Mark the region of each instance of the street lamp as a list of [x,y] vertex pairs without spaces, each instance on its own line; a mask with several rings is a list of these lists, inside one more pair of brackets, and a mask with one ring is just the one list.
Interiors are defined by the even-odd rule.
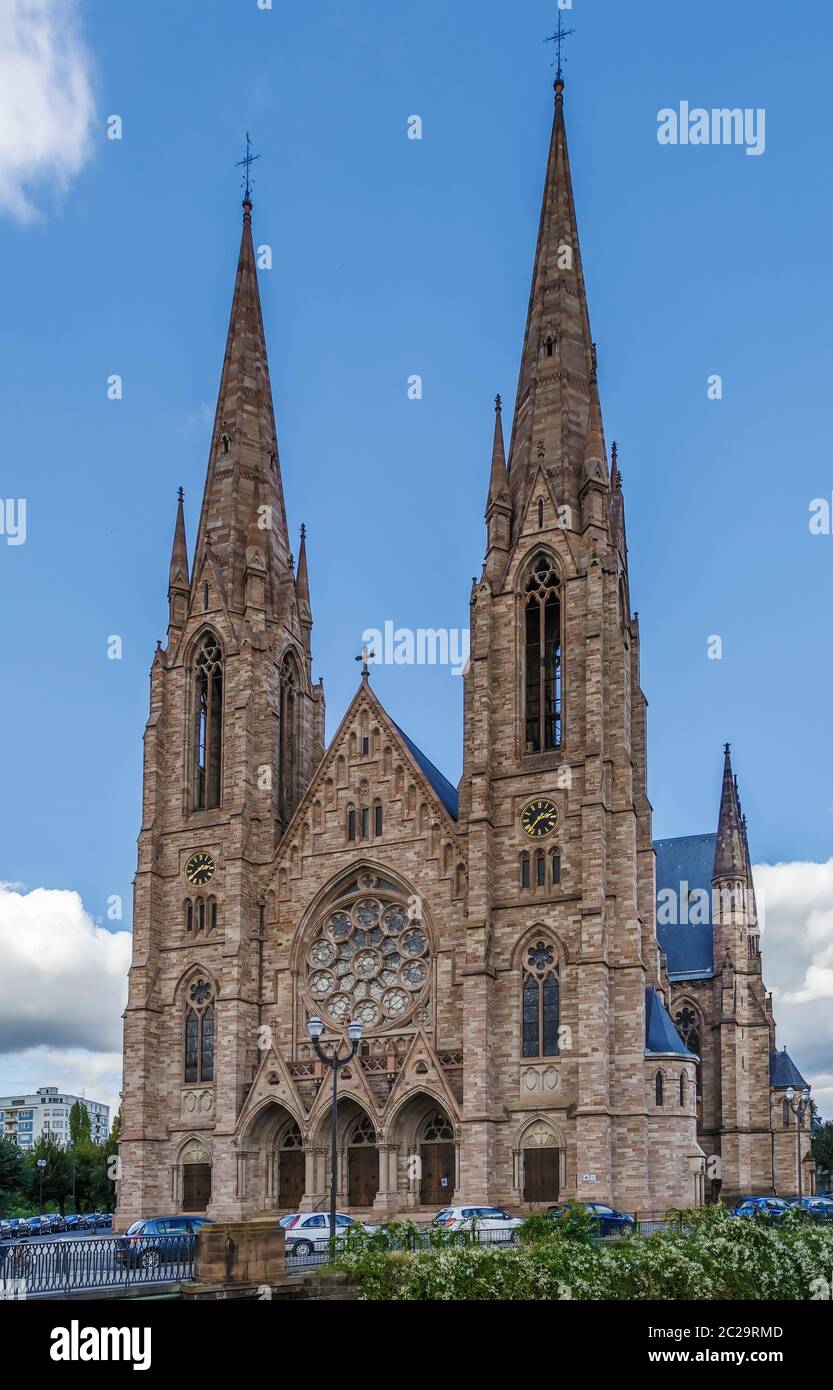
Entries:
[[40,1202],[39,1206],[40,1214],[43,1215],[43,1190],[44,1170],[47,1165],[47,1161],[41,1157],[40,1159],[36,1160],[36,1165],[40,1171]]
[[338,1038],[333,1045],[332,1056],[327,1056],[319,1042],[324,1030],[323,1020],[316,1016],[308,1018],[307,1030],[318,1057],[324,1064],[332,1069],[331,1163],[330,1186],[330,1239],[334,1244],[336,1232],[337,1148],[337,1087],[339,1070],[354,1058],[363,1030],[363,1026],[360,1020],[352,1020],[348,1023],[347,1034],[351,1044],[349,1052],[344,1056],[340,1055],[341,1042]]
[[801,1092],[801,1099],[796,1101],[796,1090],[791,1086],[786,1089],[786,1099],[790,1108],[796,1117],[798,1192],[798,1198],[802,1196],[801,1142],[801,1131],[803,1123],[803,1117],[810,1105],[810,1090],[805,1086]]

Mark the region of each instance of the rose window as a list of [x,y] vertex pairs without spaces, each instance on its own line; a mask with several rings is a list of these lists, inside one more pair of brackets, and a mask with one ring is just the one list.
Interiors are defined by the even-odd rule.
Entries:
[[430,950],[427,932],[413,911],[401,901],[393,901],[387,890],[395,891],[393,884],[362,878],[361,887],[354,882],[343,901],[323,915],[306,953],[306,992],[313,1009],[339,1028],[355,1017],[368,1029],[405,1021],[425,999],[430,981]]

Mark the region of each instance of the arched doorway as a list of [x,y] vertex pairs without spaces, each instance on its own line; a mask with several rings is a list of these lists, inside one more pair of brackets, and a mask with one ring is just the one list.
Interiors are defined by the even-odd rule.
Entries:
[[350,1207],[364,1208],[372,1206],[379,1189],[379,1153],[377,1145],[377,1136],[371,1120],[365,1114],[350,1123],[347,1140],[348,1202]]
[[294,1120],[279,1138],[276,1153],[277,1166],[278,1206],[288,1211],[297,1211],[304,1193],[305,1165],[302,1134],[298,1125]]
[[562,1185],[562,1170],[563,1154],[556,1132],[545,1122],[536,1122],[524,1132],[521,1142],[522,1177],[523,1200],[530,1203],[557,1202]]
[[430,1113],[422,1128],[419,1151],[420,1161],[420,1204],[425,1206],[448,1205],[453,1196],[455,1185],[455,1169],[456,1165],[453,1127],[446,1114],[439,1108]]
[[210,1156],[204,1145],[197,1140],[190,1140],[181,1152],[179,1160],[181,1171],[181,1207],[184,1212],[193,1213],[205,1212],[211,1199],[212,1173]]

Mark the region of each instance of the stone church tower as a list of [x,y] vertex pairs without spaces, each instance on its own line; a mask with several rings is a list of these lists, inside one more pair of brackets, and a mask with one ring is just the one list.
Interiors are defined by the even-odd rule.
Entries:
[[[186,1165],[182,1173],[197,1184],[195,1192],[170,1192],[162,1156],[175,1134],[209,1118],[215,1135],[232,1135],[255,1055],[262,973],[263,891],[277,844],[324,750],[324,689],[311,681],[311,615],[304,534],[296,575],[290,553],[251,225],[251,203],[243,203],[243,232],[193,568],[189,570],[182,497],[180,490],[170,571],[168,639],[152,660],[150,718],[145,732],[143,812],[135,886],[133,958],[126,1015],[120,1213],[169,1209],[172,1197],[198,1203],[205,1164]],[[205,1063],[211,1031],[223,1041],[221,1069]],[[177,1017],[166,1007],[165,981],[176,975]],[[223,995],[201,979],[207,962],[213,962]],[[183,1028],[187,1052],[183,1073],[188,1083],[180,1098]],[[226,1149],[220,1164],[234,1162]]]
[[702,1198],[703,1153],[696,1140],[696,1064],[668,1014],[669,984],[656,935],[651,809],[647,798],[645,700],[639,685],[639,628],[630,603],[621,474],[606,448],[567,150],[563,83],[559,80],[508,463],[498,400],[486,509],[486,561],[471,594],[471,663],[465,680],[463,777],[456,790],[381,707],[368,670],[325,753],[323,689],[311,684],[309,588],[303,539],[297,574],[289,550],[248,204],[194,564],[189,571],[181,497],[171,566],[169,638],[152,665],[129,1002],[125,1016],[125,1078],[118,1225],[152,1212],[202,1209],[219,1218],[323,1206],[329,1183],[330,1091],[306,1030],[310,1015],[321,1015],[326,1048],[358,1017],[365,1031],[356,1060],[340,1075],[336,1185],[342,1207],[383,1215],[467,1200],[527,1207],[566,1196],[607,1201],[647,1216]]

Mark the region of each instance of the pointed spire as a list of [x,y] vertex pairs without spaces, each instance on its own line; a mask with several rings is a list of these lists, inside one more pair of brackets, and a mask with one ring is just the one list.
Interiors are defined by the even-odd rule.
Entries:
[[585,438],[582,483],[586,484],[592,482],[607,486],[607,463],[602,431],[600,402],[595,370],[591,382],[587,429]]
[[266,561],[265,607],[274,613],[283,588],[292,577],[285,510],[251,220],[252,205],[247,197],[243,203],[243,225],[234,291],[195,556],[195,574],[201,569],[211,533],[211,547],[220,566],[230,607],[241,612],[245,604],[246,551],[254,515],[260,505],[267,520],[259,538]]
[[169,573],[168,601],[169,605],[169,631],[181,628],[186,620],[190,595],[190,586],[187,549],[187,541],[184,516],[184,494],[181,486],[178,491],[178,502]]
[[594,354],[584,282],[564,118],[563,79],[555,83],[555,108],[519,380],[509,463],[509,478],[515,518],[522,515],[534,444],[551,466],[563,471],[564,500],[576,506],[581,482],[585,428],[593,392]]
[[305,524],[301,523],[300,542],[296,581],[296,591],[300,608],[303,615],[304,607],[310,613],[310,598],[306,544],[306,531]]
[[178,490],[178,499],[176,519],[169,574],[169,588],[189,588],[189,576],[187,552],[187,541],[184,517],[184,493],[181,486]]
[[724,768],[718,828],[716,842],[713,875],[714,880],[723,878],[746,879],[747,871],[742,824],[736,786],[732,770],[730,745],[726,743],[724,751]]
[[491,506],[500,500],[507,501],[509,492],[502,421],[502,403],[501,396],[497,395],[495,401],[495,425],[489,490],[487,504],[487,516]]

